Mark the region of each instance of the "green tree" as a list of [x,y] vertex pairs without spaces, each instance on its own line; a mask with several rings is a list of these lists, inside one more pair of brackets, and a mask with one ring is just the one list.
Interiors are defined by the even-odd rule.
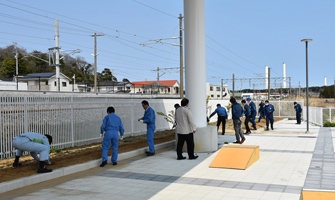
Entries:
[[2,62],[0,70],[1,77],[6,78],[13,77],[14,74],[15,76],[16,70],[16,61],[7,57],[5,57]]
[[125,82],[130,83],[130,82],[127,78],[123,78],[122,81],[123,82]]

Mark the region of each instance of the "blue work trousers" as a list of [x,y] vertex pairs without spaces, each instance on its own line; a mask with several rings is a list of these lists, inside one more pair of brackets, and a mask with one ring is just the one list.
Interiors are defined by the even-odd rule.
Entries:
[[149,152],[151,153],[155,153],[154,141],[154,137],[155,125],[151,124],[148,124],[147,127],[147,140],[149,147]]
[[103,162],[108,160],[108,152],[110,148],[110,144],[112,143],[112,147],[113,153],[112,152],[111,162],[117,162],[118,154],[118,149],[119,137],[118,132],[114,131],[106,131],[103,139],[102,146],[102,160]]
[[298,124],[301,124],[301,114],[297,112],[296,115],[296,119]]
[[271,129],[273,129],[273,125],[274,121],[273,116],[266,116],[266,126],[268,130],[269,128],[269,120],[271,124]]
[[250,121],[252,123],[252,127],[256,130],[256,128],[257,130],[255,121],[256,117],[256,112],[251,112],[251,116]]
[[13,147],[17,149],[16,154],[16,156],[22,156],[24,151],[29,151],[35,159],[38,158],[36,153],[40,152],[40,161],[44,161],[49,160],[49,154],[50,150],[49,146],[39,143],[35,141],[31,141],[28,137],[22,136],[18,136],[14,138],[13,143]]

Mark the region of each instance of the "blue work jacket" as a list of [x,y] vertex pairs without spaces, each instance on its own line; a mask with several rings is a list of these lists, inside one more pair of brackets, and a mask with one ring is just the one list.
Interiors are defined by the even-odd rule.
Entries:
[[232,117],[233,121],[235,119],[240,119],[240,117],[243,117],[243,109],[241,105],[239,103],[235,102],[232,106],[231,108],[232,110]]
[[225,108],[220,106],[221,107],[219,107],[209,116],[211,117],[215,115],[216,114],[219,116],[226,116],[227,118],[227,112]]
[[153,109],[149,106],[145,111],[144,116],[141,118],[145,124],[146,123],[149,127],[149,125],[154,125],[155,127],[155,113]]
[[262,114],[263,113],[264,115],[265,109],[265,104],[263,103],[262,102],[258,110],[258,114]]
[[302,111],[301,105],[299,104],[295,105],[294,107],[296,111],[296,112],[300,114]]
[[123,136],[124,132],[124,128],[121,120],[119,116],[118,117],[115,113],[111,113],[107,115],[106,115],[103,121],[103,123],[101,127],[101,132],[99,133],[103,134],[105,132],[109,132],[116,133],[120,132],[120,135]]
[[252,101],[250,101],[249,105],[251,110],[251,114],[256,114],[257,113],[256,108],[256,106],[254,102]]
[[273,105],[269,104],[268,106],[265,106],[265,116],[268,117],[273,117],[273,113],[275,110]]
[[245,116],[250,116],[251,114],[251,110],[248,104],[245,104],[244,107],[244,112]]

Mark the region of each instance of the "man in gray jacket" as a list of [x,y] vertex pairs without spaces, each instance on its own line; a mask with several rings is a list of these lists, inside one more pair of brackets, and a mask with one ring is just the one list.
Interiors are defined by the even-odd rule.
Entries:
[[196,159],[199,157],[196,155],[194,155],[194,140],[193,135],[196,131],[196,126],[193,121],[192,113],[188,107],[189,101],[186,97],[181,100],[181,107],[179,107],[176,111],[175,117],[176,121],[176,133],[178,134],[177,153],[177,160],[182,160],[187,158],[182,155],[182,151],[185,140],[187,144],[187,150],[189,159]]

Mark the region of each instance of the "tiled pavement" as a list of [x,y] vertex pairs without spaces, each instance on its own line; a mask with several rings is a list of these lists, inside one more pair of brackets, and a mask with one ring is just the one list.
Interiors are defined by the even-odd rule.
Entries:
[[[311,125],[309,134],[305,134],[306,124],[296,125],[294,121],[284,121],[275,125],[275,130],[262,134],[255,134],[247,136],[246,145],[260,145],[260,159],[246,170],[225,169],[208,167],[218,153],[199,153],[198,160],[176,160],[176,154],[172,147],[158,153],[152,157],[138,156],[123,162],[122,161],[116,166],[109,165],[102,169],[96,169],[88,170],[74,177],[63,180],[55,180],[16,190],[8,193],[0,194],[0,199],[47,199],[51,200],[58,199],[120,199],[124,200],[155,199],[207,199],[248,200],[255,199],[274,200],[279,199],[288,200],[293,199],[298,200],[302,189],[335,189],[332,184],[328,184],[334,175],[334,151],[333,146],[335,131],[328,128],[321,128]],[[219,136],[219,143],[230,142],[234,141],[234,135]]]

